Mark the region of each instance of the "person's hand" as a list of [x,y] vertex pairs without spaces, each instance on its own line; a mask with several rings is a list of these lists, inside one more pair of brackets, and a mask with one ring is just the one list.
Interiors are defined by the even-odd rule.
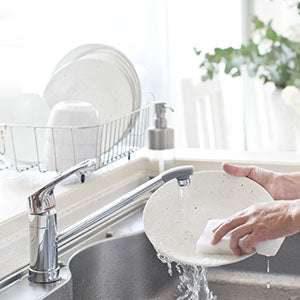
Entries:
[[293,234],[300,230],[300,200],[293,201],[278,201],[254,204],[248,208],[232,216],[213,230],[214,236],[211,244],[215,245],[231,230],[230,247],[234,253],[239,256],[242,252],[239,244],[239,240],[246,235],[249,235],[242,241],[242,247],[246,252],[251,253],[256,252],[255,247],[256,243]]
[[223,168],[225,172],[233,176],[237,176],[246,177],[254,181],[264,187],[270,194],[274,200],[292,200],[300,198],[300,178],[299,173],[293,173],[289,174],[281,173],[277,173],[257,167],[253,166],[235,166],[227,163],[223,163]]

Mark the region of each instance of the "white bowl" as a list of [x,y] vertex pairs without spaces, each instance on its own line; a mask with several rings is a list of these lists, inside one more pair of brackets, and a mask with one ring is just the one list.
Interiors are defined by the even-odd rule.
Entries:
[[63,101],[54,105],[48,120],[47,126],[55,127],[64,126],[89,126],[98,125],[99,121],[98,112],[90,103],[82,101]]
[[81,101],[64,101],[54,105],[48,120],[47,126],[54,128],[46,130],[46,151],[47,169],[61,171],[73,165],[74,165],[74,151],[75,153],[76,163],[89,158],[95,157],[96,153],[97,139],[97,132],[100,121],[98,115],[98,111],[89,103]]
[[46,152],[46,157],[49,159],[55,159],[54,153],[56,154],[56,158],[74,160],[74,154],[77,161],[80,158],[88,159],[89,158],[94,158],[96,155],[96,144],[76,144],[72,145],[58,144],[54,144],[46,140],[46,148],[50,150]]

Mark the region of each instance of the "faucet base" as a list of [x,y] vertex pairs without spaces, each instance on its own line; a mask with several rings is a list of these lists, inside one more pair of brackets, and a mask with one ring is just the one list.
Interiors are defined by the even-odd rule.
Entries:
[[60,269],[58,266],[56,269],[48,271],[39,271],[29,268],[29,281],[36,283],[52,283],[57,281],[60,280]]

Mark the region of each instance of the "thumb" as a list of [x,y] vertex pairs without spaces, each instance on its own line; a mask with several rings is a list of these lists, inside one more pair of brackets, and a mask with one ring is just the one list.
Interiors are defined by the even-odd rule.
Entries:
[[252,167],[242,166],[236,166],[231,164],[225,163],[223,163],[222,166],[224,171],[230,175],[234,176],[245,177],[249,177],[252,179],[250,175],[251,175]]

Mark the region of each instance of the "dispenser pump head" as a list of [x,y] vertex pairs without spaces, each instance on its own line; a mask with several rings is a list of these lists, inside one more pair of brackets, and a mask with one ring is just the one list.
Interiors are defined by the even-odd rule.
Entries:
[[154,123],[155,128],[159,128],[162,129],[167,128],[166,110],[169,109],[173,112],[174,112],[174,109],[170,107],[167,106],[165,102],[156,102],[155,105],[155,125]]

